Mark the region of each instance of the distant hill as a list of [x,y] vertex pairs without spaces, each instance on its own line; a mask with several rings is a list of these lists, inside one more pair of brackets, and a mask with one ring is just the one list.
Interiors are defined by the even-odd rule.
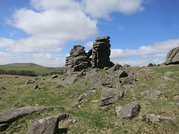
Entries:
[[[12,72],[17,71],[15,72],[25,71],[29,71],[33,72],[37,75],[44,75],[56,73],[62,73],[62,67],[47,67],[43,66],[33,63],[14,63],[12,64],[0,65],[0,70],[4,70],[0,72],[6,71],[4,72]],[[12,73],[7,73],[10,74]],[[19,74],[18,72],[17,74]]]

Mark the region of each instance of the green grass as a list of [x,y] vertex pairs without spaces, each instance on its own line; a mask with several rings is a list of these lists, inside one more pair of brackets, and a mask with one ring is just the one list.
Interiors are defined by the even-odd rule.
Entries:
[[[29,120],[43,118],[49,116],[58,114],[62,112],[67,112],[71,116],[77,120],[77,122],[66,126],[69,134],[138,134],[178,134],[179,122],[178,107],[176,107],[175,103],[178,102],[173,100],[173,96],[179,93],[178,85],[179,81],[179,65],[174,66],[154,67],[149,68],[139,67],[132,67],[128,69],[134,72],[138,80],[135,87],[125,92],[124,98],[111,107],[111,109],[107,111],[100,110],[99,104],[100,96],[100,92],[98,89],[97,92],[83,100],[82,102],[77,105],[78,101],[78,96],[83,93],[89,90],[89,81],[82,78],[72,85],[65,87],[56,88],[57,83],[65,76],[58,77],[57,79],[51,79],[50,76],[38,76],[38,80],[35,82],[39,84],[40,89],[33,89],[33,85],[27,85],[26,81],[30,79],[35,79],[32,77],[19,76],[19,78],[15,78],[15,76],[4,75],[0,75],[0,86],[7,88],[4,90],[0,90],[0,112],[12,107],[40,105],[51,107],[49,109],[39,112],[33,114],[25,117],[13,123],[9,129],[1,134],[12,134],[16,133],[21,134],[25,134],[27,131],[27,124]],[[138,116],[131,120],[121,120],[116,117],[115,108],[117,106],[123,106],[131,102],[138,102],[141,106],[141,110]],[[169,116],[174,116],[177,118],[176,121],[164,121],[160,123],[156,124],[151,124],[146,122],[143,118],[147,113],[151,113],[164,115]],[[140,93],[147,90],[158,90],[164,93],[164,98],[144,98],[140,97]],[[164,78],[166,72],[173,72],[169,79]],[[87,83],[87,86],[80,86],[80,80],[82,80]],[[101,75],[104,76],[105,72],[104,70],[100,70]]]
[[18,71],[34,71],[36,75],[37,74],[42,75],[46,74],[50,74],[52,72],[61,72],[61,68],[59,67],[60,68],[46,67],[35,64],[29,63],[16,63],[14,64],[0,65],[0,69],[7,71],[11,70]]

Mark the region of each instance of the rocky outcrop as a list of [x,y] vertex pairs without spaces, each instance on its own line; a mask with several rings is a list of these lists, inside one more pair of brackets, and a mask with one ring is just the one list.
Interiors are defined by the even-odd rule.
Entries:
[[51,116],[43,119],[37,120],[33,120],[28,123],[28,134],[57,134],[61,133],[59,127],[58,128],[59,121],[66,119],[69,116],[66,114],[62,114],[58,116]]
[[70,56],[66,57],[66,62],[65,66],[69,68],[73,68],[73,71],[80,71],[84,69],[88,68],[89,64],[89,60],[86,52],[85,51],[83,46],[79,45],[75,45],[71,51],[70,52]]
[[127,119],[125,118],[131,119],[137,116],[140,111],[140,105],[135,103],[131,103],[127,105],[121,108],[122,107],[117,107],[116,109],[117,117],[123,119]]
[[[110,67],[114,65],[110,60],[110,56],[111,52],[110,47],[111,47],[109,38],[111,37],[107,36],[101,36],[103,37],[98,37],[94,43],[93,44],[93,48],[91,49],[86,53],[83,46],[79,45],[75,45],[71,51],[70,52],[70,56],[66,57],[66,65],[65,63],[66,68],[64,72],[64,73],[69,74],[68,72],[75,72],[80,71],[92,66],[94,68],[101,68]],[[91,57],[92,55],[92,59]]]
[[110,37],[108,36],[101,36],[103,37],[98,37],[94,43],[93,42],[92,55],[92,67],[102,68],[107,67],[111,67],[112,65],[112,63],[110,61],[110,56],[111,52],[110,47],[111,47],[110,40],[109,41]]
[[166,65],[171,64],[179,64],[179,47],[177,47],[169,51],[169,53],[167,55],[165,63]]
[[1,128],[7,128],[7,126],[8,126],[13,122],[25,116],[33,113],[39,111],[46,109],[46,107],[40,106],[35,107],[31,106],[27,106],[29,107],[14,108],[8,110],[0,113],[0,124]]

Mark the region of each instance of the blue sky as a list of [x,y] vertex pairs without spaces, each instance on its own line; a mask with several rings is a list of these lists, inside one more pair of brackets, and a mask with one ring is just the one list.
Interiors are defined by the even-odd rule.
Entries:
[[97,36],[109,35],[111,38],[111,60],[116,63],[125,64],[129,64],[137,66],[145,65],[151,62],[156,64],[165,62],[165,57],[168,51],[173,48],[179,46],[179,7],[179,0],[99,0],[31,0],[0,0],[0,64],[5,64],[19,62],[32,62],[47,66],[63,66],[65,62],[65,58],[68,54],[73,45],[78,44],[85,46],[87,51],[90,48],[92,43]]

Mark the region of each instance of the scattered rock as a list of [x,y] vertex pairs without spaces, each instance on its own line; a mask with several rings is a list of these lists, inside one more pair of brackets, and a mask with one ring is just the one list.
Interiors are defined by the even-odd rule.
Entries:
[[122,66],[118,64],[115,64],[115,65],[108,69],[108,73],[110,74],[112,72],[122,69]]
[[54,74],[50,77],[53,79],[58,78],[58,75]]
[[60,133],[60,129],[58,127],[59,121],[66,119],[69,116],[66,114],[62,114],[58,116],[51,116],[44,119],[30,121],[28,124],[28,134],[58,134]]
[[179,64],[179,47],[177,47],[169,51],[169,53],[167,55],[165,63],[166,65],[171,64]]
[[177,101],[175,100],[179,100],[179,94],[178,94],[174,96],[173,99],[173,100]]
[[38,84],[35,84],[33,88],[34,89],[38,89],[39,88]]
[[122,68],[127,68],[132,67],[128,64],[126,64],[122,66],[124,67]]
[[147,114],[145,117],[145,120],[148,122],[154,123],[159,122],[163,120],[172,120],[173,121],[177,119],[174,117],[170,117],[158,115],[151,114]]
[[35,82],[35,80],[27,80],[26,84],[34,84]]
[[162,97],[163,93],[157,90],[148,90],[146,91],[145,91],[140,94],[142,97],[146,97],[157,98]]
[[135,103],[131,103],[127,105],[121,108],[122,107],[117,107],[116,109],[117,117],[123,119],[127,118],[130,119],[131,119],[137,116],[140,111],[140,105]]
[[[12,108],[6,111],[2,112],[0,112],[0,124],[7,124],[6,126],[11,123],[25,116],[33,113],[39,111],[46,109],[48,107],[38,106],[35,107],[31,106],[27,106],[29,107],[14,108]],[[5,127],[4,125],[1,126]]]
[[149,67],[154,67],[155,65],[151,63],[150,63],[146,66]]
[[89,90],[89,91],[80,95],[78,99],[79,102],[86,98],[87,97],[95,93],[97,91],[95,90]]
[[124,93],[122,89],[114,88],[108,88],[104,87],[101,91],[101,95],[100,104],[101,107],[105,107],[113,104],[119,100],[122,99]]

